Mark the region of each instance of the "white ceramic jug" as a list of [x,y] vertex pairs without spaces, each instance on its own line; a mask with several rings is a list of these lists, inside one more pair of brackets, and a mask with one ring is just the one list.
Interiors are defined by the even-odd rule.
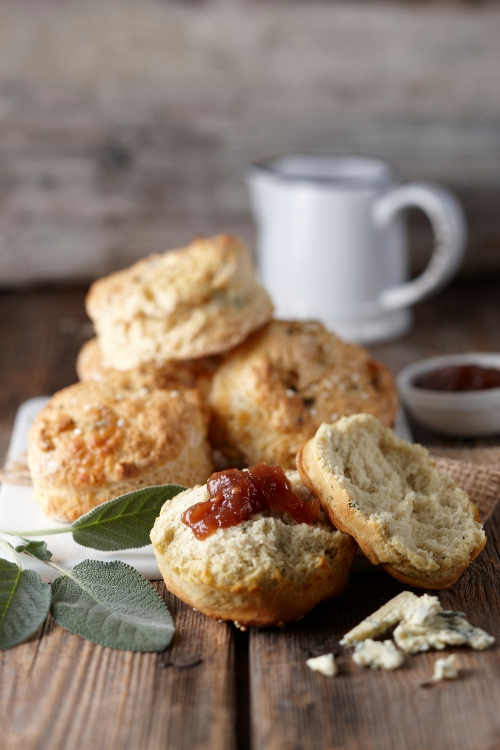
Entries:
[[[250,196],[259,233],[258,260],[262,281],[273,297],[277,317],[307,319],[316,317],[345,338],[367,342],[393,337],[409,329],[411,322],[410,306],[447,282],[461,264],[466,234],[464,215],[455,197],[439,186],[426,183],[398,184],[389,165],[378,159],[359,157],[317,157],[296,155],[255,163],[249,175]],[[422,209],[430,220],[436,240],[430,263],[418,278],[408,281],[408,253],[405,229],[399,212],[411,206]]]

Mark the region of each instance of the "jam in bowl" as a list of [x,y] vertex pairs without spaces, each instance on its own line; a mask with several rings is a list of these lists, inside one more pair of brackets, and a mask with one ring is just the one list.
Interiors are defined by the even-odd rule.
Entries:
[[452,436],[473,437],[500,435],[500,353],[468,353],[466,354],[447,355],[418,361],[404,368],[397,376],[397,383],[402,402],[415,421],[436,432]]
[[475,391],[487,390],[493,388],[500,388],[500,368],[488,367],[473,363],[465,363],[463,364],[450,365],[426,371],[416,376],[413,381],[413,385],[426,390],[454,392]]

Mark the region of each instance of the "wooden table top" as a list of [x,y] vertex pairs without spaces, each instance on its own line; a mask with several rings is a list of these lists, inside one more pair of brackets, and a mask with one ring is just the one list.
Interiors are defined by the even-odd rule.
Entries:
[[[436,653],[418,655],[398,672],[377,673],[355,667],[347,653],[342,653],[337,643],[346,630],[403,588],[383,572],[356,574],[344,596],[322,605],[298,623],[283,629],[238,631],[232,625],[215,622],[183,605],[160,586],[177,623],[174,645],[162,654],[138,654],[116,651],[91,644],[54,625],[50,618],[36,637],[14,649],[0,652],[0,746],[11,750],[87,748],[193,749],[258,748],[282,750],[335,748],[489,750],[500,746],[500,651],[460,652],[461,679],[426,689],[419,686],[430,677]],[[0,455],[4,455],[17,405],[28,397],[54,391],[76,380],[74,360],[81,343],[92,334],[83,309],[84,290],[76,289],[0,293],[0,333],[3,387],[0,396]],[[500,350],[500,286],[497,281],[456,285],[415,309],[415,325],[409,336],[370,349],[394,371],[417,358],[448,352]],[[488,546],[455,586],[439,595],[444,606],[466,611],[472,621],[500,639],[500,512],[499,508],[487,524]],[[341,676],[331,680],[311,671],[305,665],[306,658],[330,651],[340,654]],[[419,438],[433,443],[432,436],[419,433]]]

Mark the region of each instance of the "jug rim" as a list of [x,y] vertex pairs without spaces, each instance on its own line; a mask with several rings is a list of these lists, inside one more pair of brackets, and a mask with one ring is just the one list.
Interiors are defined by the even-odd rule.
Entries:
[[268,176],[280,182],[289,183],[304,183],[322,186],[357,189],[376,188],[392,184],[396,181],[396,173],[390,164],[382,158],[375,156],[367,156],[360,154],[310,153],[303,152],[271,156],[263,159],[254,160],[250,165],[250,172]]

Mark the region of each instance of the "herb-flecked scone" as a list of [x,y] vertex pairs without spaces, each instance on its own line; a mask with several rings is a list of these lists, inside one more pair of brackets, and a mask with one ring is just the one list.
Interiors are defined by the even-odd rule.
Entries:
[[[340,593],[347,583],[356,546],[351,538],[333,528],[321,510],[318,502],[299,480],[297,472],[288,472],[286,481],[295,499],[295,518],[282,509],[265,507],[245,518],[232,518],[234,525],[212,528],[207,535],[199,514],[214,505],[210,498],[214,481],[224,484],[220,478],[225,472],[212,475],[207,484],[186,490],[165,503],[150,535],[159,567],[168,589],[189,605],[211,617],[232,620],[241,625],[279,625],[301,617],[321,601]],[[219,511],[227,513],[227,498],[235,496],[230,482],[225,484],[224,499],[219,498]],[[301,505],[310,510],[308,522],[298,522],[296,512]],[[276,471],[276,467],[251,467],[250,472],[255,469]],[[271,482],[270,493],[271,499],[277,486]],[[247,473],[230,470],[240,475]]]
[[247,464],[263,461],[294,469],[296,452],[315,432],[321,423],[333,421],[342,415],[357,413],[361,411],[372,413],[388,425],[393,425],[397,409],[397,392],[390,372],[376,361],[361,347],[344,341],[329,331],[320,322],[275,320],[249,338],[227,356],[213,378],[209,398],[212,413],[211,438],[214,445],[236,463]]
[[104,366],[98,338],[93,338],[83,345],[77,357],[76,368],[78,376],[81,381],[95,380],[102,382],[108,381],[115,387],[130,390],[143,388],[154,389],[172,389],[185,388],[189,389],[198,388],[205,398],[218,362],[217,356],[188,360],[170,360],[162,363],[150,362],[144,363],[131,370],[119,370]]
[[141,487],[166,483],[175,483],[187,486],[204,481],[212,471],[211,455],[206,433],[206,418],[201,406],[199,393],[193,390],[175,391],[142,389],[137,391],[121,390],[109,384],[90,381],[70,386],[56,393],[36,418],[30,430],[28,460],[36,500],[47,515],[61,520],[72,521],[106,500]]
[[161,364],[167,360],[198,358],[226,351],[244,340],[250,332],[266,323],[272,316],[272,304],[268,294],[257,280],[248,248],[239,239],[226,235],[196,238],[188,246],[146,258],[123,270],[96,281],[91,287],[86,302],[88,313],[95,325],[105,366],[122,370],[131,369],[145,362],[157,362]]
[[332,424],[323,424],[298,453],[297,464],[302,478],[317,496],[335,526],[353,536],[371,563],[382,565],[395,578],[416,587],[439,589],[452,585],[484,547],[486,538],[477,510],[463,490],[457,487],[447,475],[438,471],[425,447],[402,440],[368,413],[343,418]]

